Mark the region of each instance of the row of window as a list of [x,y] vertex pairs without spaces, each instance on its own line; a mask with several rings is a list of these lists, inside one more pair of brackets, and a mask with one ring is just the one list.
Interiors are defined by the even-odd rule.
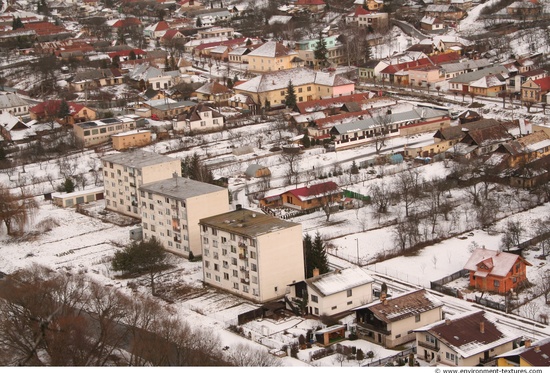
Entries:
[[[242,290],[243,293],[249,293],[250,289],[249,285],[243,284],[241,289],[239,282],[233,282],[232,284],[232,288],[236,290]],[[255,296],[259,296],[259,292],[257,288],[253,287],[252,288],[252,295]],[[220,283],[222,278],[218,275],[214,275],[214,281]],[[206,272],[205,275],[206,279],[212,280],[212,275],[210,272]],[[224,273],[224,280],[229,280],[229,275],[226,273]]]

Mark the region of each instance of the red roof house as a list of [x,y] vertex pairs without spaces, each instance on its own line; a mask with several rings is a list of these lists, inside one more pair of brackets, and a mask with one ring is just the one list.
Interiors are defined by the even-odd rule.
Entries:
[[41,121],[52,120],[56,120],[61,123],[66,124],[72,124],[91,120],[95,120],[97,115],[95,111],[83,105],[72,102],[67,102],[69,109],[70,115],[64,118],[59,117],[62,100],[48,100],[37,105],[29,109],[31,119]]
[[492,291],[504,294],[527,280],[526,271],[526,267],[532,265],[519,255],[493,250],[488,250],[483,247],[475,250],[463,268],[470,272],[469,277],[471,286],[482,291]]

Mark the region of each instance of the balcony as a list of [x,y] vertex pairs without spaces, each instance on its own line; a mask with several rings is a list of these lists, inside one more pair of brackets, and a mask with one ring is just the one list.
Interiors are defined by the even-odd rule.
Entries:
[[365,333],[366,335],[365,331],[370,331],[375,332],[386,335],[390,335],[392,331],[388,331],[386,325],[382,326],[377,326],[370,324],[369,324],[362,322],[357,322],[357,326],[358,330],[362,330],[364,335]]
[[239,259],[242,260],[246,260],[248,257],[247,258],[246,254],[239,254]]
[[418,341],[418,346],[437,352],[441,349],[440,348],[438,345],[436,345],[422,341]]
[[251,281],[247,278],[241,278],[241,283],[245,284],[249,284],[250,282]]

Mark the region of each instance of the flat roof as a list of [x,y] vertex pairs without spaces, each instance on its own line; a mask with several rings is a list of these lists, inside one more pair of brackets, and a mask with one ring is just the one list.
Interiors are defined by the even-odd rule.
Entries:
[[132,151],[126,152],[107,155],[100,159],[103,161],[106,161],[125,166],[139,169],[143,167],[175,161],[179,161],[178,159],[150,152],[148,152],[138,149]]
[[254,237],[301,225],[300,224],[286,221],[273,216],[245,209],[238,209],[233,211],[206,218],[200,220],[200,224],[206,225],[220,229],[220,230],[245,236]]
[[154,193],[181,200],[193,197],[221,191],[227,189],[222,187],[182,177],[174,177],[167,179],[142,185],[139,190]]
[[111,135],[111,137],[122,137],[136,134],[141,133],[150,133],[151,131],[152,130],[142,129],[134,129],[136,130],[132,130],[119,133]]

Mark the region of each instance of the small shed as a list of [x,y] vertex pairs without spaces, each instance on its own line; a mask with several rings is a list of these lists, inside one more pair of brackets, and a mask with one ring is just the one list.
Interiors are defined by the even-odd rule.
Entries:
[[60,207],[72,207],[76,205],[95,201],[100,200],[104,198],[103,191],[103,187],[98,187],[93,189],[80,191],[76,191],[71,193],[53,193],[52,195],[54,204]]
[[266,167],[258,164],[250,164],[246,170],[244,174],[248,177],[246,178],[259,177],[266,177],[271,175],[270,169]]
[[335,342],[345,338],[346,325],[334,325],[329,327],[319,330],[315,332],[315,336],[317,343],[318,343],[324,346],[327,346]]

